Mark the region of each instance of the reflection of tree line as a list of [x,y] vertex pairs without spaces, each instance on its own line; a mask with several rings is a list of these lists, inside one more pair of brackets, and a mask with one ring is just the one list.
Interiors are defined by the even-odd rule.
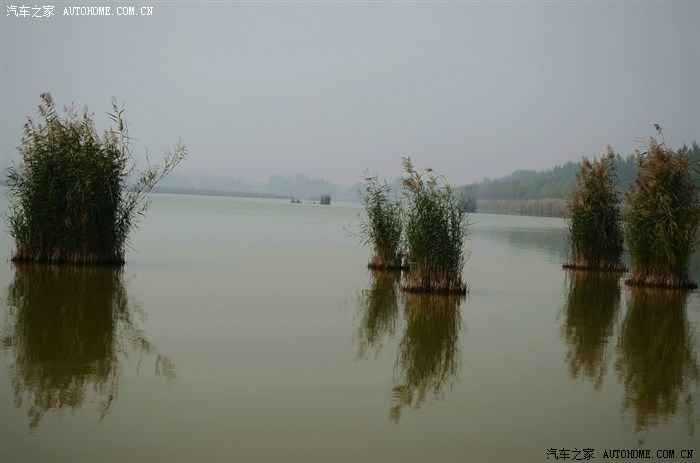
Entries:
[[359,355],[364,358],[371,349],[378,351],[385,336],[394,337],[400,313],[400,306],[404,309],[404,326],[395,368],[393,395],[395,403],[390,410],[390,418],[397,423],[400,419],[402,407],[421,408],[430,393],[439,398],[446,387],[455,381],[460,362],[459,337],[461,322],[459,306],[464,299],[462,295],[435,294],[406,292],[399,292],[401,273],[389,271],[371,271],[372,279],[371,288],[363,293],[360,303],[363,313],[359,331]]
[[[693,403],[697,394],[699,367],[692,330],[686,318],[687,291],[630,287],[626,313],[619,330],[615,368],[625,389],[623,412],[631,411],[634,415],[635,427],[640,430],[676,414],[683,405],[692,418]],[[613,333],[613,326],[620,304],[619,274],[601,274],[573,271],[569,273],[569,289],[565,312],[566,316],[562,330],[569,347],[567,359],[571,376],[591,379],[596,389],[601,387],[607,363],[605,351]],[[692,420],[688,431],[693,433]]]
[[94,393],[101,419],[109,412],[117,396],[119,375],[118,356],[131,350],[156,356],[156,373],[171,379],[175,377],[173,361],[158,352],[134,323],[133,316],[140,310],[128,298],[121,268],[42,265],[16,265],[15,278],[8,288],[7,304],[10,310],[5,332],[2,337],[3,349],[13,350],[15,362],[8,367],[16,404],[19,409],[27,402],[30,428],[36,428],[47,411],[77,410]]

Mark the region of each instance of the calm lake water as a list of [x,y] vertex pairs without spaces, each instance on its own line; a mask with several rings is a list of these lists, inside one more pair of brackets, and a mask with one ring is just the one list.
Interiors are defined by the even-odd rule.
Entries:
[[[596,276],[563,271],[567,234],[564,220],[473,214],[467,246],[472,255],[463,272],[471,293],[465,298],[403,294],[399,274],[368,272],[369,251],[347,236],[344,228],[356,229],[361,208],[348,203],[325,206],[274,201],[153,194],[153,205],[132,237],[127,263],[122,270],[12,265],[7,261],[14,245],[2,224],[0,259],[1,382],[0,462],[177,462],[214,461],[259,462],[544,462],[550,449],[577,451],[591,449],[596,462],[610,449],[673,450],[678,458],[687,449],[700,459],[699,293],[629,289],[620,275]],[[693,260],[693,277],[700,282],[698,257]]]

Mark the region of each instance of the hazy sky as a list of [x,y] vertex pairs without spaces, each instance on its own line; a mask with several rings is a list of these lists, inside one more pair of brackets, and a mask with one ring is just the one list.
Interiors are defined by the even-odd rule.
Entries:
[[[26,116],[35,115],[40,93],[50,91],[58,104],[89,105],[102,129],[107,127],[106,112],[114,95],[125,107],[131,135],[138,139],[136,151],[157,159],[180,138],[191,152],[179,170],[266,181],[270,175],[306,173],[346,186],[361,179],[365,168],[391,180],[401,174],[400,157],[410,155],[418,167],[430,166],[456,185],[505,175],[518,168],[546,169],[573,159],[604,154],[608,143],[625,156],[640,145],[639,137],[654,135],[653,123],[662,125],[667,143],[674,148],[700,138],[700,2],[280,2],[186,1],[104,2],[42,1],[38,3],[2,0],[0,92],[2,164],[18,158],[16,150]],[[54,5],[52,17],[16,17],[7,7]],[[64,7],[109,6],[112,16],[63,16]],[[117,16],[117,8],[133,6],[137,16]],[[152,7],[152,16],[140,16],[142,7]]]

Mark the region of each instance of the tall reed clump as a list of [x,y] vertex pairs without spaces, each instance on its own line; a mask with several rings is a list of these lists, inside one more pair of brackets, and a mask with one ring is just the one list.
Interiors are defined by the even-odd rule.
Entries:
[[637,162],[640,169],[626,196],[629,207],[626,217],[625,233],[631,256],[631,272],[625,283],[636,285],[695,288],[697,284],[688,276],[689,260],[698,243],[698,231],[700,223],[700,189],[693,179],[693,164],[687,155],[675,153],[665,146],[661,129],[657,124],[656,129],[662,137],[662,143],[651,137],[646,153],[637,153]]
[[372,254],[368,267],[378,269],[403,269],[402,222],[402,209],[399,202],[390,200],[391,188],[386,182],[380,183],[376,176],[365,175],[365,189],[360,194],[361,200],[366,212],[366,217],[361,219],[359,236],[362,242],[372,248]]
[[442,177],[436,177],[430,169],[426,169],[420,174],[415,170],[410,158],[405,157],[402,161],[406,176],[402,179],[407,197],[406,226],[406,239],[408,252],[409,268],[403,289],[417,291],[438,291],[460,293],[466,293],[468,287],[462,280],[462,272],[467,256],[463,248],[467,232],[467,217],[463,210],[460,199],[454,194],[453,189]]
[[10,232],[17,244],[12,261],[70,262],[74,263],[105,264],[124,263],[125,249],[129,233],[149,205],[145,195],[186,156],[186,149],[179,142],[172,153],[166,153],[163,170],[151,166],[145,171],[136,170],[131,151],[131,143],[123,113],[114,100],[109,116],[118,127],[107,130],[100,138],[87,108],[79,115],[72,106],[64,108],[65,116],[61,117],[57,112],[51,94],[43,93],[38,112],[43,121],[37,125],[30,117],[25,124],[20,148],[22,158],[20,166],[11,168],[8,175],[10,210],[8,217]]
[[568,204],[570,215],[568,220],[570,248],[570,254],[563,266],[567,268],[613,270],[624,270],[621,258],[623,247],[623,236],[618,196],[615,186],[616,180],[616,169],[615,154],[610,146],[607,154],[592,162],[584,158],[576,175],[576,188],[572,191]]

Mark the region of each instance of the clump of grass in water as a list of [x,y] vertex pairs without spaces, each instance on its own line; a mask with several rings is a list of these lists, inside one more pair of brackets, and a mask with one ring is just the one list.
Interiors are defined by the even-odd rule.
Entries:
[[35,125],[30,117],[24,127],[24,132],[19,149],[22,156],[21,166],[10,168],[8,176],[10,208],[8,217],[10,232],[17,244],[12,261],[66,262],[96,264],[124,263],[125,250],[129,233],[148,206],[147,195],[155,185],[187,155],[184,146],[178,142],[173,152],[166,154],[164,168],[150,167],[144,172],[137,171],[131,155],[131,142],[121,108],[112,100],[112,112],[108,114],[118,128],[107,130],[100,139],[86,107],[80,116],[72,107],[65,107],[65,118],[58,117],[51,94],[43,93],[38,112],[44,123]]
[[572,191],[568,204],[570,215],[568,220],[571,254],[562,267],[567,268],[613,270],[624,270],[621,258],[623,247],[623,238],[618,197],[615,187],[615,175],[616,167],[614,151],[608,146],[608,152],[598,160],[589,161],[587,157],[583,159],[576,177],[577,187]]
[[376,176],[365,175],[365,190],[360,193],[361,200],[366,212],[366,218],[361,219],[359,236],[362,242],[370,246],[372,250],[372,255],[367,266],[374,269],[404,269],[402,238],[402,209],[399,202],[391,202],[391,187],[385,182],[381,184]]
[[408,251],[409,267],[404,289],[411,291],[436,291],[460,293],[466,293],[468,287],[462,280],[462,270],[467,258],[463,248],[467,232],[467,216],[463,212],[460,199],[455,196],[452,187],[446,183],[443,177],[436,177],[430,168],[419,174],[414,168],[410,158],[402,158],[403,167],[407,175],[403,179],[407,197],[406,228],[406,239]]
[[662,138],[662,143],[651,137],[646,153],[637,153],[637,164],[641,168],[625,197],[630,207],[626,217],[625,232],[631,256],[631,272],[625,283],[633,285],[696,288],[697,284],[690,278],[688,270],[690,256],[697,247],[700,222],[700,191],[692,176],[693,164],[688,156],[674,152],[665,146],[661,127],[655,126]]

